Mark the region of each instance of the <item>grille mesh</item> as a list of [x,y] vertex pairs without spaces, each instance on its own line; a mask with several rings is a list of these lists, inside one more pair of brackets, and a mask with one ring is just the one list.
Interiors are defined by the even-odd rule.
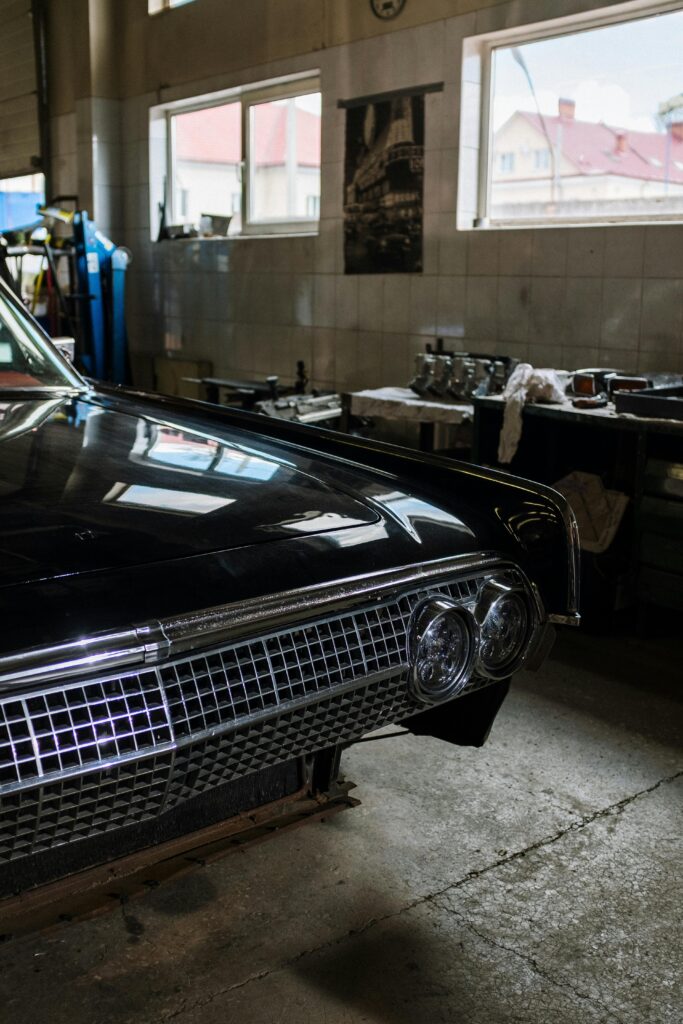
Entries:
[[161,810],[174,758],[169,752],[117,766],[109,770],[91,772],[31,789],[20,790],[3,796],[0,801],[0,861],[13,859],[79,839],[93,836],[115,828],[133,824],[155,816]]
[[273,763],[332,745],[342,736],[348,742],[383,724],[405,717],[413,707],[408,697],[403,673],[393,677],[332,695],[319,701],[253,724],[235,734],[232,743],[226,745],[220,737],[211,737],[182,748],[178,754],[168,802],[171,806],[207,789],[256,770],[266,764]]
[[297,630],[238,645],[206,656],[188,658],[160,670],[175,735],[179,738],[192,735],[198,731],[233,723],[242,718],[277,708],[298,698],[325,693],[358,678],[394,669],[406,663],[407,625],[417,597],[410,596],[387,605],[308,625]]
[[151,818],[211,787],[303,753],[352,739],[378,726],[400,720],[415,710],[407,689],[407,631],[413,608],[428,593],[441,593],[465,602],[477,592],[477,578],[423,588],[374,606],[176,660],[171,663],[117,677],[70,684],[0,700],[0,862]]
[[56,689],[0,702],[0,793],[5,784],[29,782],[33,778],[72,771],[116,758],[133,755],[148,748],[171,742],[173,738],[158,677],[153,670],[133,675]]

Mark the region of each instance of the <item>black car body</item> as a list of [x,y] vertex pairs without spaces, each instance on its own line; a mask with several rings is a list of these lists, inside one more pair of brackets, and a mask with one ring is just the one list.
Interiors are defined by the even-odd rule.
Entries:
[[[339,747],[384,724],[404,721],[414,731],[465,743],[482,743],[515,668],[542,658],[552,621],[578,622],[576,526],[563,498],[546,488],[480,468],[327,431],[189,401],[85,383],[55,352],[5,289],[0,294],[5,333],[0,345],[0,896],[152,843],[294,791],[306,776],[312,786],[330,779]],[[58,383],[37,387],[35,347],[45,351]],[[29,332],[34,347],[22,355],[12,340],[18,330]],[[498,662],[484,663],[489,643],[498,644]],[[496,606],[495,630],[486,615]]]

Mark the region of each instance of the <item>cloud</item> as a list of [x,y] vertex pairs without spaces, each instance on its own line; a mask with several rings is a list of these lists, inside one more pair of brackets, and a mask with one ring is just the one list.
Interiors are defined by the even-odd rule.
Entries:
[[593,122],[604,122],[613,126],[642,131],[650,132],[656,129],[654,116],[637,115],[632,112],[632,98],[624,88],[614,83],[607,83],[596,80],[582,80],[577,86],[572,97],[576,103],[576,119]]
[[[654,116],[637,115],[632,112],[632,100],[627,91],[621,86],[592,79],[585,79],[563,93],[547,89],[539,89],[536,94],[541,111],[544,115],[557,115],[560,96],[576,100],[576,119],[595,123],[604,122],[614,127],[650,132],[658,129]],[[532,93],[528,90],[505,95],[497,94],[494,101],[493,120],[494,131],[501,127],[515,111],[537,112]]]

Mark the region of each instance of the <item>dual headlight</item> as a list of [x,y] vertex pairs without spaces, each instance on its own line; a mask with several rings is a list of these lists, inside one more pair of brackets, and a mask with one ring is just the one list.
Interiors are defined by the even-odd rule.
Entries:
[[483,585],[472,609],[459,606],[447,598],[426,598],[415,610],[411,631],[412,688],[415,696],[426,703],[437,703],[454,696],[463,689],[473,673],[495,679],[505,679],[518,667],[529,645],[533,623],[530,602],[524,589],[491,579]]

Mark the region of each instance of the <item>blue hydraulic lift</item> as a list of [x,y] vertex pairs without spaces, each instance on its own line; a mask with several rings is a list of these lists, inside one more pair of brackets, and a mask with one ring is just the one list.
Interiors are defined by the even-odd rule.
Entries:
[[128,375],[127,354],[127,337],[125,323],[125,274],[131,258],[128,250],[117,246],[99,230],[84,210],[76,210],[72,222],[76,255],[76,268],[79,294],[83,297],[81,319],[84,337],[81,357],[86,373],[97,379],[110,380],[116,383],[126,383]]
[[[78,209],[75,196],[62,196],[45,206],[37,207],[42,220],[4,235],[0,240],[0,272],[21,297],[21,270],[13,276],[7,269],[7,260],[14,258],[20,260],[26,255],[41,256],[59,304],[58,326],[48,317],[40,318],[46,329],[58,335],[73,334],[76,342],[76,359],[87,376],[122,384],[129,382],[127,333],[125,323],[125,288],[126,272],[131,260],[130,250],[118,246],[101,232],[85,210]],[[52,224],[56,221],[72,228],[72,237],[52,240]],[[63,291],[64,277],[58,273],[57,262],[64,257],[68,258],[69,291]],[[76,202],[76,210],[65,210],[56,205],[60,199]],[[22,243],[12,240],[19,232],[25,238]]]
[[[47,229],[47,236],[40,241],[38,250],[35,246],[29,248],[44,255],[58,295],[62,322],[69,332],[75,334],[77,360],[87,375],[99,380],[127,383],[129,377],[127,336],[125,322],[125,275],[131,260],[130,250],[118,246],[101,232],[85,210],[78,209],[76,196],[59,196],[48,205],[37,207],[43,223],[32,227]],[[69,256],[69,292],[63,293],[56,267],[56,257]],[[56,221],[72,227],[72,237],[52,242],[50,224]],[[67,200],[76,203],[76,210],[63,210],[56,203]]]

